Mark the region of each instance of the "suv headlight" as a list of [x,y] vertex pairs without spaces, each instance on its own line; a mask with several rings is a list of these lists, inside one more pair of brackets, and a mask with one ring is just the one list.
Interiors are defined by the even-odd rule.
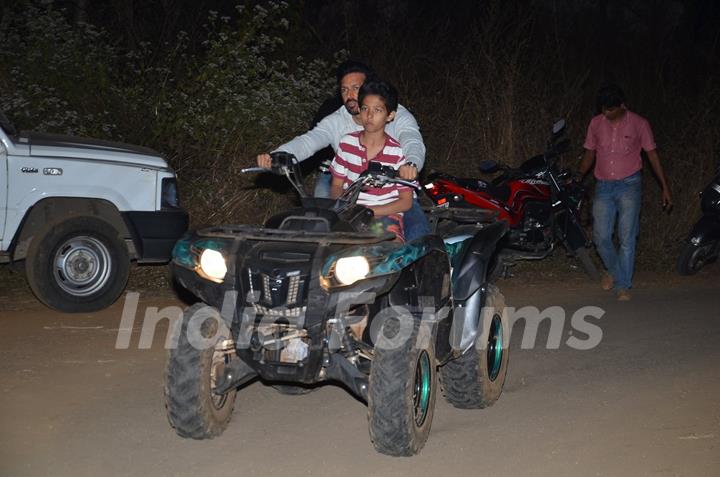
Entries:
[[335,265],[334,275],[338,282],[344,285],[349,285],[368,276],[370,269],[369,261],[363,256],[352,256],[338,259]]
[[217,282],[222,282],[227,274],[227,266],[224,255],[216,250],[206,249],[202,251],[200,258],[200,269],[204,275],[205,275],[210,279]]

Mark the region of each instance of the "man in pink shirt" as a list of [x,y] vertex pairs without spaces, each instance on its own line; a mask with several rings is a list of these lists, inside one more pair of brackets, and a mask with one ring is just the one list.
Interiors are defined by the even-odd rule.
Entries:
[[[597,180],[593,209],[594,223],[594,242],[608,272],[601,281],[602,289],[615,291],[619,300],[628,301],[631,297],[629,290],[632,285],[636,240],[638,232],[642,192],[642,165],[641,150],[645,150],[649,162],[662,188],[662,204],[665,209],[671,207],[672,201],[666,178],[658,156],[651,128],[646,119],[628,110],[624,103],[624,95],[618,86],[612,85],[600,89],[597,97],[598,109],[602,112],[591,120],[584,145],[585,151],[578,172],[582,178],[595,163],[594,174]],[[612,238],[617,220],[619,249],[615,247]]]

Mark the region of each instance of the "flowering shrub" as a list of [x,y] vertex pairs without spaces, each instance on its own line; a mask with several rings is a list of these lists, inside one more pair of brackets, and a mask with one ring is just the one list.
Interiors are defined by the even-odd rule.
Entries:
[[286,14],[291,12],[288,3],[272,0],[252,7],[238,6],[233,19],[211,11],[200,39],[192,41],[187,33],[181,31],[172,44],[139,43],[132,51],[124,51],[101,29],[86,23],[71,23],[67,12],[54,6],[53,0],[30,0],[19,2],[3,12],[0,25],[0,106],[19,128],[118,139],[151,146],[164,153],[173,167],[189,182],[180,190],[193,219],[207,221],[258,220],[257,210],[249,215],[253,203],[265,214],[281,198],[269,191],[247,192],[245,187],[253,178],[238,174],[238,161],[245,167],[254,161],[254,155],[305,131],[322,101],[333,92],[332,61],[295,57],[286,52],[293,34]]
[[37,130],[120,138],[153,145],[167,152],[181,153],[189,162],[188,151],[210,153],[214,156],[237,151],[239,147],[269,147],[306,128],[319,104],[332,92],[331,63],[320,59],[287,58],[283,51],[289,24],[284,15],[290,9],[286,2],[272,1],[252,7],[238,6],[234,20],[210,11],[203,42],[191,45],[187,33],[180,32],[174,44],[154,45],[142,42],[134,51],[121,51],[103,30],[86,23],[70,23],[65,11],[54,7],[53,1],[35,1],[17,4],[6,11],[0,27],[0,106],[21,127]]
[[34,3],[25,4],[19,3],[7,9],[0,25],[0,93],[0,106],[20,127],[75,134],[111,136],[116,128],[115,121],[105,106],[112,76],[117,53],[104,32],[87,23],[69,24],[61,10],[54,9],[52,4],[44,7]]
[[132,90],[139,96],[130,103],[140,107],[152,104],[150,114],[156,116],[159,135],[174,138],[187,147],[200,147],[213,155],[238,150],[238,144],[264,146],[275,144],[305,128],[322,100],[332,91],[333,83],[329,73],[331,65],[321,59],[307,60],[300,57],[289,61],[281,55],[284,42],[281,32],[287,31],[288,21],[283,16],[288,4],[271,1],[264,7],[259,5],[252,8],[237,7],[238,17],[233,21],[212,11],[206,25],[207,38],[202,44],[202,58],[187,54],[187,36],[182,32],[175,47],[161,64],[134,72],[140,75],[131,85],[146,85],[143,90]]

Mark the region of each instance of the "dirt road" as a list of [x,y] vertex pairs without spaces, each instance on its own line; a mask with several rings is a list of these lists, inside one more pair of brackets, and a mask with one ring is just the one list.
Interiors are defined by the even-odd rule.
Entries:
[[546,349],[549,326],[543,326],[533,349],[519,349],[523,332],[514,328],[510,369],[504,393],[493,408],[467,412],[452,408],[439,397],[430,439],[421,454],[412,458],[391,458],[376,454],[368,438],[365,406],[338,387],[328,385],[309,395],[285,396],[257,382],[240,392],[233,419],[224,435],[208,442],[179,439],[167,423],[161,391],[166,327],[158,327],[150,349],[138,349],[145,307],[180,305],[170,296],[142,297],[128,349],[115,349],[123,301],[103,312],[84,315],[64,315],[51,312],[26,297],[17,297],[13,310],[0,313],[0,476],[55,476],[142,475],[146,476],[249,475],[315,475],[632,476],[720,476],[720,292],[717,267],[702,279],[667,282],[663,279],[640,280],[632,302],[619,304],[613,297],[580,279],[531,285],[519,278],[501,283],[509,306],[561,307],[570,315],[582,306],[593,305],[605,311],[594,323],[603,331],[599,346],[583,352],[566,345],[573,328],[568,318],[559,349]]

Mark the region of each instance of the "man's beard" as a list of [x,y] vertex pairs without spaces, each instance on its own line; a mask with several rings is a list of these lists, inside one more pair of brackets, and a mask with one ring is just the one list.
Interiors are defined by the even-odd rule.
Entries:
[[346,109],[351,115],[355,115],[359,114],[359,105],[357,100],[349,99],[343,105],[347,108]]

